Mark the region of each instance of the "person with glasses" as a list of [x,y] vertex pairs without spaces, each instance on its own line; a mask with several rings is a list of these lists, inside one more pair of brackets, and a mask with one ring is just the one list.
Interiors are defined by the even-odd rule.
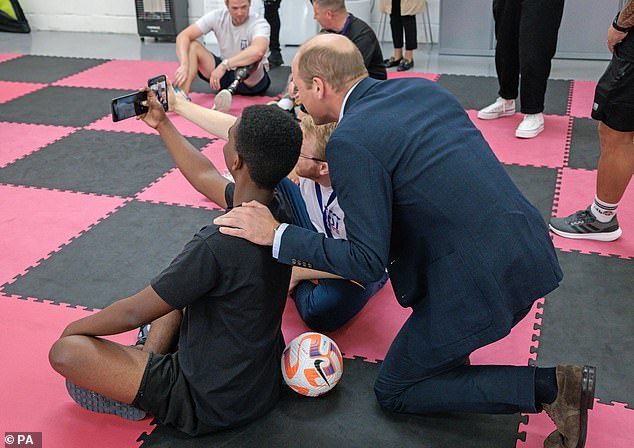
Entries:
[[[325,152],[326,143],[337,126],[333,123],[321,126],[316,125],[310,115],[302,114],[301,126],[304,137],[299,159],[294,171],[297,176],[297,185],[287,178],[278,185],[281,194],[287,198],[291,204],[295,224],[303,228],[319,232],[329,238],[346,239],[346,232],[344,220],[345,214],[332,187]],[[338,329],[356,315],[366,304],[387,282],[388,276],[385,272],[381,279],[364,285],[332,274],[312,269],[307,266],[294,266],[289,290],[301,317],[307,325],[316,331],[332,331]]]

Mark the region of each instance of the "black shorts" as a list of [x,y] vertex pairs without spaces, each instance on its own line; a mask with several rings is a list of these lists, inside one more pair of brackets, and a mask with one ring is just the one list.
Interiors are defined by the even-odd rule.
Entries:
[[[265,69],[263,78],[256,84],[252,86],[248,86],[243,82],[238,85],[235,92],[240,95],[248,96],[261,95],[267,90],[271,83],[270,78]],[[220,80],[220,89],[226,89],[232,84],[235,79],[235,70],[228,70]],[[211,81],[198,70],[198,77],[208,83]],[[217,67],[223,61],[217,56],[213,55]]]
[[622,132],[634,132],[634,62],[621,58],[616,50],[611,61],[598,83],[595,92],[592,114],[592,118],[601,121],[614,130]]
[[202,422],[196,417],[195,404],[191,395],[189,385],[183,374],[178,361],[178,352],[171,354],[157,354],[151,353],[147,363],[139,390],[132,405],[144,410],[165,424],[170,425],[181,431],[193,436],[199,435],[216,431],[222,428]]

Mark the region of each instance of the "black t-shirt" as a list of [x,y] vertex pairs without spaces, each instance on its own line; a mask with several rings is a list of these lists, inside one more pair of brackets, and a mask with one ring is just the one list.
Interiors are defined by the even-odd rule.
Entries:
[[[281,329],[281,319],[286,300],[292,267],[277,262],[272,256],[270,247],[256,245],[242,239],[221,234],[216,225],[209,225],[200,230],[165,270],[151,281],[151,285],[163,300],[176,309],[185,309],[179,339],[179,360],[182,371],[189,384],[197,415],[202,422],[220,423],[228,427],[245,423],[267,412],[278,401],[281,384],[280,358],[284,345]],[[290,208],[277,193],[269,208],[275,218],[282,222],[291,222]],[[225,191],[228,208],[232,208],[235,185],[230,182]]]
[[[351,40],[359,49],[363,57],[365,65],[371,78],[382,80],[387,79],[387,74],[380,45],[376,36],[371,27],[362,20],[349,13],[350,20],[347,27],[343,34]],[[323,30],[327,32],[333,32],[330,30]]]

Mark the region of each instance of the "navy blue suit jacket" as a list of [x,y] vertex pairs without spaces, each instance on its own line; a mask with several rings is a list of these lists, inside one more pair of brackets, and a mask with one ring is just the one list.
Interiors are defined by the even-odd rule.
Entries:
[[347,101],[343,117],[326,147],[332,183],[344,211],[348,240],[327,239],[322,235],[292,226],[283,233],[278,261],[291,264],[304,264],[363,282],[378,280],[387,266],[397,299],[402,306],[414,308],[409,324],[416,327],[411,343],[414,350],[431,364],[455,359],[508,334],[518,313],[557,287],[562,275],[546,225],[538,212],[519,191],[456,99],[438,84],[422,79],[407,79],[384,81],[364,79],[353,91]]

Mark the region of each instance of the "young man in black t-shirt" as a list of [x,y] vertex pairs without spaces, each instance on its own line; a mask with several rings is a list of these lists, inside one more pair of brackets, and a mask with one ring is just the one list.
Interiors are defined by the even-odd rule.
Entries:
[[[292,268],[276,262],[270,249],[219,233],[215,225],[210,224],[199,231],[167,268],[139,293],[116,302],[98,313],[69,324],[49,352],[49,359],[54,369],[67,378],[67,387],[72,398],[80,405],[90,410],[109,413],[132,419],[140,419],[149,414],[191,435],[202,434],[247,423],[269,411],[277,401],[282,383],[279,361],[284,344],[281,331],[281,321]],[[302,138],[300,127],[289,115],[275,106],[252,106],[229,128],[228,141],[223,150],[226,164],[236,183],[231,183],[216,170],[208,159],[204,182],[212,200],[228,208],[255,200],[266,206],[278,220],[290,222],[290,213],[274,191],[275,186],[293,167],[298,159]],[[150,110],[142,119],[158,131],[172,154],[194,151],[204,158],[175,128],[166,116],[154,93],[147,89]],[[128,331],[152,321],[152,329],[142,350],[108,341],[99,337]],[[178,338],[178,351],[169,353]]]

